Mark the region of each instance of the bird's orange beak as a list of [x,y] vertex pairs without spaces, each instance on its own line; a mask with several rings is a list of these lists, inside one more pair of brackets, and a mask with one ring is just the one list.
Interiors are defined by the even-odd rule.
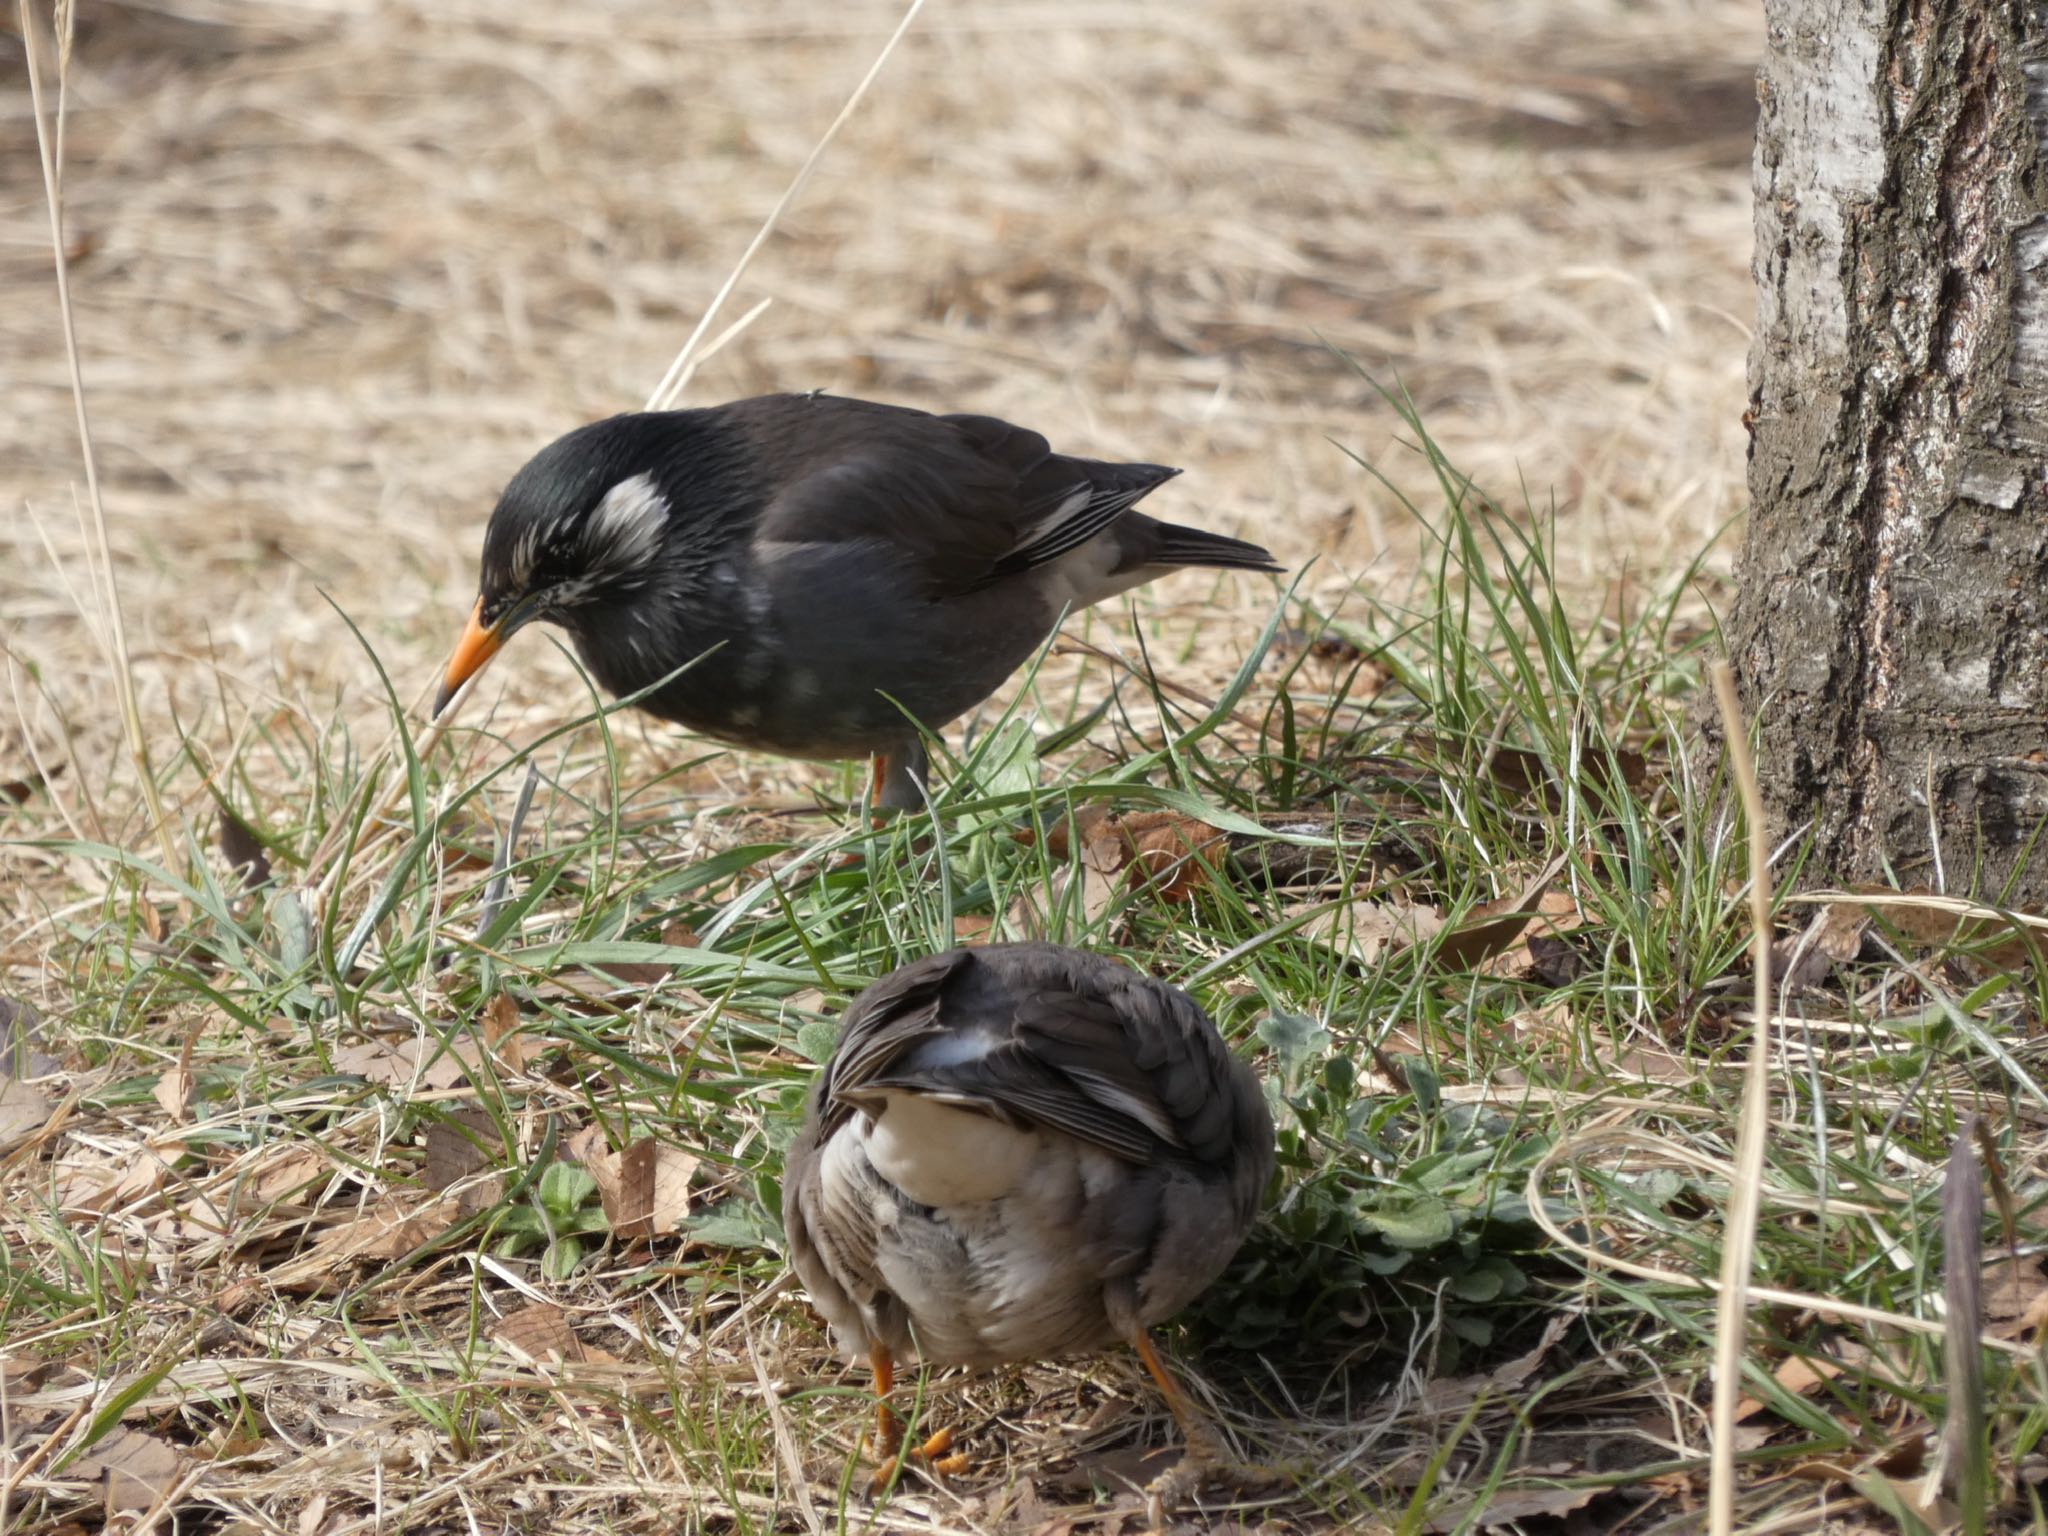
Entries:
[[447,665],[444,681],[436,697],[432,712],[437,718],[459,689],[471,678],[483,669],[502,646],[505,637],[503,620],[487,627],[481,621],[482,601],[481,596],[467,621],[465,628]]

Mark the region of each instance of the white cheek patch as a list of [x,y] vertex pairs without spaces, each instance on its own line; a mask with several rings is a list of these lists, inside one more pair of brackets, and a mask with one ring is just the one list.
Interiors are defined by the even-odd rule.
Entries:
[[658,551],[671,509],[650,474],[643,472],[614,484],[591,514],[584,534],[592,565],[627,572],[641,566]]

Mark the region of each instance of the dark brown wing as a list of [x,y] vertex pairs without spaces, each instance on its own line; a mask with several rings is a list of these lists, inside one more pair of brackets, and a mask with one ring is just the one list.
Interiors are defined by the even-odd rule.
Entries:
[[967,951],[956,950],[909,963],[868,987],[858,996],[845,1017],[837,1045],[814,1090],[815,1115],[820,1125],[816,1139],[821,1145],[855,1109],[860,1089],[891,1067],[899,1056],[946,1030],[940,1019],[939,999],[947,981],[967,963]]
[[920,1092],[1063,1133],[1136,1164],[1175,1156],[1222,1167],[1241,1155],[1239,1101],[1249,1080],[1204,1014],[1184,995],[1111,960],[1042,943],[959,950],[905,967],[863,995],[851,1012],[827,1090],[833,1102],[855,1108],[885,1089]]
[[776,485],[758,518],[754,537],[769,546],[875,541],[899,551],[904,565],[934,597],[956,596],[1059,557],[1094,537],[1174,471],[1160,466],[1107,464],[1055,454],[1041,434],[985,416],[945,416],[831,396],[781,395],[734,403],[725,409],[761,461],[775,465]]

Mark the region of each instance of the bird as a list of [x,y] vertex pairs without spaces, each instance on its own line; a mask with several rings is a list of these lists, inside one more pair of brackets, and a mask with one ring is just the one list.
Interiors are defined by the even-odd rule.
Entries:
[[575,428],[540,450],[509,480],[486,525],[476,603],[445,669],[433,716],[527,623],[544,619],[566,630],[587,672],[608,692],[701,735],[744,750],[818,761],[870,758],[869,802],[876,810],[914,810],[924,805],[929,769],[924,740],[989,697],[1051,634],[1063,616],[1185,567],[1282,572],[1266,549],[1238,539],[1156,520],[1132,508],[1180,470],[1150,463],[1112,463],[1054,453],[1043,434],[984,415],[946,414],[819,393],[779,393],[704,408],[620,414]]
[[1190,996],[1114,958],[1042,941],[960,947],[910,962],[867,988],[851,1003],[831,1058],[812,1083],[802,1128],[786,1154],[782,1204],[788,1260],[847,1361],[869,1360],[877,1395],[875,1491],[917,1457],[944,1474],[966,1470],[948,1429],[903,1455],[903,1430],[888,1403],[898,1359],[983,1368],[1131,1345],[1181,1425],[1187,1454],[1168,1475],[1182,1491],[1208,1474],[1241,1470],[1157,1353],[1150,1331],[1194,1301],[1225,1270],[1253,1225],[1274,1165],[1274,1124],[1257,1080]]

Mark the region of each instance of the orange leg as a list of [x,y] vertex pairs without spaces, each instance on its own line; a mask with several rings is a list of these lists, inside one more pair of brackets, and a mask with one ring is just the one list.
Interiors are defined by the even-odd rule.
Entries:
[[871,770],[868,800],[870,808],[870,826],[878,830],[888,825],[888,818],[880,812],[879,807],[882,793],[894,767],[886,753],[874,753],[871,758]]
[[1133,1342],[1140,1359],[1159,1387],[1169,1409],[1182,1429],[1189,1456],[1212,1462],[1224,1461],[1222,1444],[1215,1430],[1161,1360],[1148,1330],[1139,1332]]
[[971,1461],[963,1452],[954,1452],[955,1433],[951,1428],[941,1428],[918,1447],[903,1449],[903,1424],[887,1402],[894,1385],[894,1360],[887,1346],[878,1342],[870,1346],[870,1362],[877,1394],[877,1423],[874,1447],[879,1465],[870,1482],[870,1494],[878,1494],[896,1480],[905,1465],[912,1460],[924,1462],[939,1476],[954,1476],[966,1471]]
[[1186,1448],[1182,1460],[1154,1479],[1147,1491],[1148,1515],[1154,1528],[1163,1528],[1166,1509],[1193,1494],[1205,1479],[1216,1478],[1248,1490],[1285,1480],[1286,1474],[1264,1467],[1237,1463],[1229,1454],[1223,1439],[1161,1360],[1148,1330],[1140,1330],[1131,1341],[1181,1428]]

